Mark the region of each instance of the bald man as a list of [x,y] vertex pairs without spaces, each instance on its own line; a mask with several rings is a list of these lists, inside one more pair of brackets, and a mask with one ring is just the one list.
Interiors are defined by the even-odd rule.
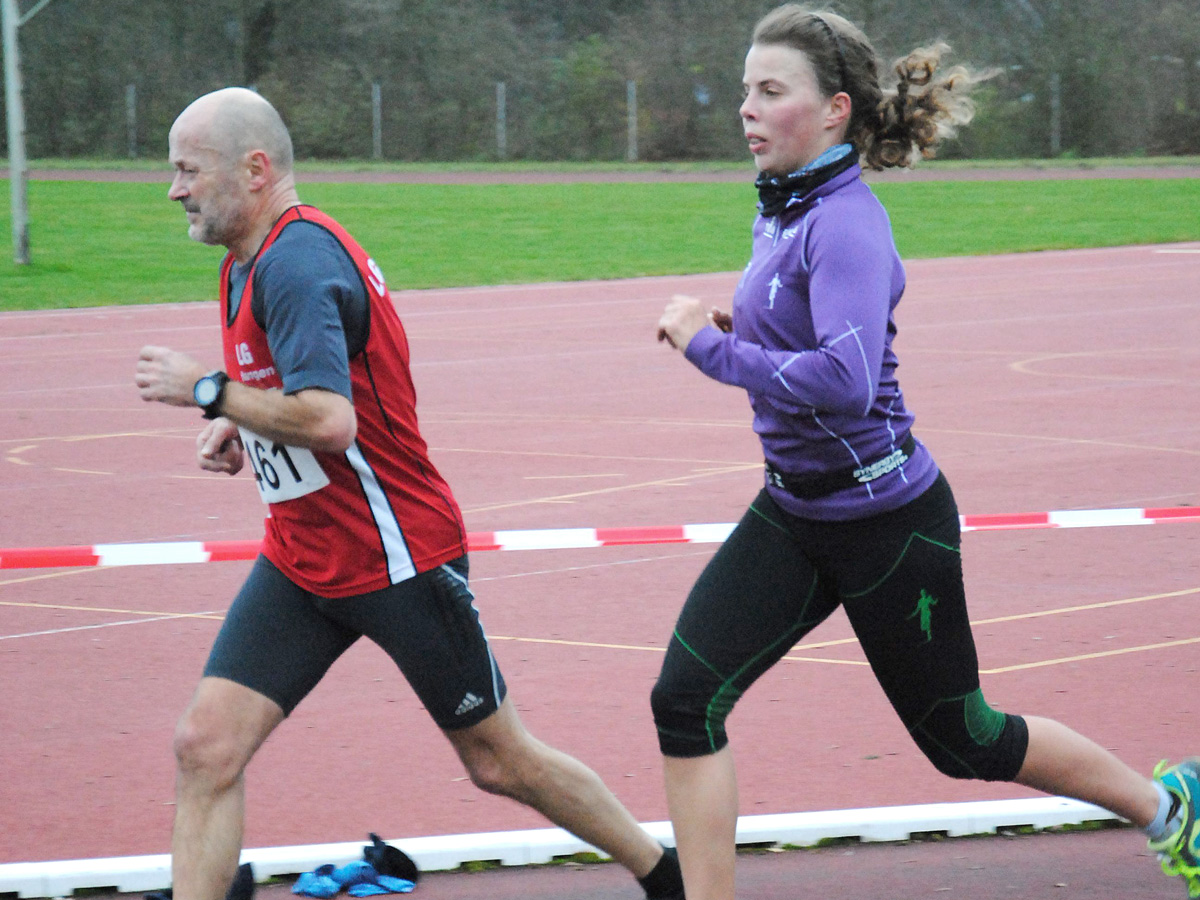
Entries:
[[245,767],[259,747],[349,646],[365,635],[391,656],[459,755],[476,786],[526,804],[626,866],[653,900],[684,898],[677,858],[650,838],[589,767],[533,738],[521,725],[480,623],[468,582],[465,528],[455,498],[431,461],[418,428],[406,337],[378,266],[337,222],[299,200],[293,179],[291,139],[275,108],[249,89],[229,88],[200,97],[180,114],[169,135],[174,176],[168,196],[183,205],[192,239],[228,248],[219,279],[224,366],[212,369],[189,356],[157,345],[142,348],[135,373],[142,399],[199,408],[206,422],[197,439],[197,464],[206,471],[236,474],[248,460],[268,514],[263,548],[221,627],[196,691],[176,730],[177,786],[172,852],[174,900],[220,900],[235,877],[242,840]]

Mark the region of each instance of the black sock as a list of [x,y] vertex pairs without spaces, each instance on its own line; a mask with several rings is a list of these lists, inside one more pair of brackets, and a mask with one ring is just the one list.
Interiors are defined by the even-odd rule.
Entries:
[[655,866],[648,874],[637,880],[650,900],[658,898],[683,897],[683,882],[676,849],[664,847],[663,855]]

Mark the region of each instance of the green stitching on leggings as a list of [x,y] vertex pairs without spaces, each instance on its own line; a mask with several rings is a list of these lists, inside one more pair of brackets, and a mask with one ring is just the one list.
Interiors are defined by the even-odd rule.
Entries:
[[937,746],[958,763],[975,778],[979,777],[975,769],[959,756],[933,737],[921,724],[939,704],[953,702],[960,700],[964,701],[964,719],[969,735],[977,745],[986,747],[995,743],[1001,735],[1006,724],[1007,716],[1002,712],[991,708],[984,699],[981,687],[968,694],[936,701],[929,709],[908,731],[914,735],[919,731],[933,745]]
[[909,536],[903,549],[891,567],[878,581],[862,591],[848,593],[843,596],[849,598],[856,598],[864,596],[875,590],[885,582],[900,566],[913,544],[914,540],[921,540],[933,545],[947,550],[955,554],[961,554],[960,549],[915,532]]
[[964,711],[966,726],[972,739],[981,746],[990,746],[999,738],[1006,724],[1006,714],[992,708],[986,703],[981,688],[965,696]]
[[772,526],[794,539],[792,534],[785,526],[771,518],[758,508],[752,503],[748,510]]
[[709,663],[693,648],[688,644],[677,629],[673,631],[673,635],[686,650],[698,661],[707,668],[714,674],[721,675],[720,671]]
[[938,746],[949,757],[956,761],[969,773],[971,778],[979,780],[979,776],[975,769],[959,756],[951,751],[943,744],[935,739],[923,728],[914,728],[909,731],[914,734],[919,730],[926,738],[929,744]]
[[[805,626],[805,613],[815,594],[818,579],[815,572],[796,625],[762,649],[748,660],[738,669],[723,680],[706,707],[705,718],[705,727],[708,738],[710,750],[716,751],[712,727],[714,717],[722,712],[727,715],[742,692],[731,684],[758,660]],[[721,672],[700,655],[683,639],[677,628],[673,633],[674,637],[693,657],[710,671],[719,676]]]
[[705,718],[710,748],[716,750],[712,730],[712,723],[715,716],[720,716],[723,711],[726,717],[737,699],[743,692],[732,685],[740,675],[755,664],[759,659],[787,640],[789,647],[793,635],[804,627],[803,614],[815,593],[817,578],[814,572],[812,583],[799,619],[791,629],[751,657],[722,683],[708,705]]

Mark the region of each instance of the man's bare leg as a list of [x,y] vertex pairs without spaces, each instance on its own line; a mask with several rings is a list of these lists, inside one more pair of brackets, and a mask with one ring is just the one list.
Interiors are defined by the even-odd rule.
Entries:
[[539,741],[524,728],[510,700],[506,699],[496,713],[473,727],[445,732],[477,786],[488,792],[507,796],[542,813],[547,819],[609,855],[639,879],[649,873],[662,857],[662,846],[650,837],[592,770],[574,758]]
[[172,846],[172,876],[174,900],[223,900],[238,868],[244,821],[244,769],[267,736],[285,718],[278,704],[248,688],[223,678],[202,678],[191,703],[177,726],[174,745],[177,761],[176,804]]

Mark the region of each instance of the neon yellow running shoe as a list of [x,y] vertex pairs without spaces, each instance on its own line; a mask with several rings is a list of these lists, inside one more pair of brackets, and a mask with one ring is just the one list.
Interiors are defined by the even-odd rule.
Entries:
[[1161,841],[1148,841],[1148,848],[1158,854],[1164,873],[1170,876],[1180,876],[1185,880],[1191,900],[1200,899],[1200,758],[1191,758],[1173,766],[1167,766],[1165,759],[1154,768],[1153,776],[1180,805],[1183,820],[1179,829]]

